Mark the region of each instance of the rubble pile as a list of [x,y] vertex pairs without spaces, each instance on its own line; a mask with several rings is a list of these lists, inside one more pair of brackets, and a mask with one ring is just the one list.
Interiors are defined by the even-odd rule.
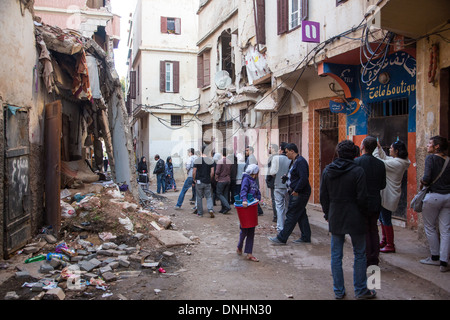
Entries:
[[[23,258],[23,263],[16,265],[15,280],[23,280],[22,288],[29,288],[28,294],[34,299],[64,300],[67,294],[85,294],[88,298],[99,294],[103,297],[113,296],[110,286],[115,282],[132,277],[137,277],[146,272],[160,274],[165,273],[164,262],[175,259],[177,256],[151,235],[152,231],[160,232],[172,228],[172,223],[169,217],[142,208],[134,203],[128,191],[122,192],[115,183],[87,184],[85,189],[65,189],[61,191],[62,223],[59,240],[51,234],[51,228],[43,228],[41,233],[18,253],[18,257]],[[9,291],[0,299],[24,299],[15,291]],[[160,200],[154,200],[159,204],[163,205]]]

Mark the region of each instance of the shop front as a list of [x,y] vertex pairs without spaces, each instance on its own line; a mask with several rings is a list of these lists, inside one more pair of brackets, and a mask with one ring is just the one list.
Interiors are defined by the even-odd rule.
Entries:
[[398,210],[392,214],[396,219],[397,224],[404,226],[417,227],[417,214],[409,208],[408,204],[417,190],[416,171],[416,60],[414,56],[414,52],[398,51],[370,63],[362,65],[350,65],[325,63],[320,66],[319,74],[331,76],[342,87],[342,91],[336,90],[335,92],[343,94],[329,100],[329,108],[332,113],[344,114],[346,119],[346,136],[359,145],[366,136],[370,135],[376,137],[387,154],[391,144],[399,139],[407,145],[411,165],[404,176],[402,184],[402,195]]

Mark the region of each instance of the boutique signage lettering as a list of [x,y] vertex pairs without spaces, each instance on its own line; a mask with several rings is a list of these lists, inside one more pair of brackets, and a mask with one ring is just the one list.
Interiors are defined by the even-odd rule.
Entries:
[[401,83],[397,85],[393,85],[389,84],[385,85],[380,85],[368,88],[369,99],[373,99],[396,96],[399,95],[409,95],[415,92],[416,88],[415,84],[408,84],[401,80]]

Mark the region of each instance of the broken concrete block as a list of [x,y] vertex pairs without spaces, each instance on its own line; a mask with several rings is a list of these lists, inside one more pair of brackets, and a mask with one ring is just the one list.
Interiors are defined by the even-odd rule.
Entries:
[[88,272],[92,271],[95,267],[96,266],[89,261],[86,261],[84,260],[82,261],[78,264],[81,270],[87,271]]
[[44,296],[43,300],[64,300],[65,298],[65,294],[63,290],[60,288],[59,287],[52,289],[48,290]]
[[53,237],[55,236],[49,234],[45,234],[44,238],[47,242],[47,243],[51,244],[55,244],[57,241],[56,237]]
[[4,300],[18,300],[19,298],[19,297],[15,291],[9,291],[11,292],[7,292],[4,298]]
[[106,242],[102,244],[102,249],[104,250],[115,249],[119,246],[118,245],[112,242]]
[[142,240],[144,238],[144,234],[140,233],[136,233],[133,237],[137,239],[138,240]]
[[159,266],[159,262],[145,262],[141,264],[142,267],[147,268],[155,268]]
[[108,266],[104,266],[106,267],[101,267],[100,269],[100,273],[103,274],[107,272],[112,272],[112,268]]
[[88,260],[90,263],[94,265],[94,268],[96,268],[100,266],[102,262],[95,258]]
[[117,276],[114,273],[110,272],[104,272],[106,273],[102,274],[103,279],[107,282],[113,281],[117,280]]
[[119,265],[126,268],[130,266],[131,263],[129,263],[131,262],[125,259],[119,259]]
[[169,251],[165,251],[164,253],[163,251],[163,255],[167,257],[170,257],[174,255],[174,253]]
[[15,277],[16,279],[25,278],[30,276],[30,273],[26,271],[19,271],[15,273]]
[[39,269],[39,272],[44,274],[48,273],[52,271],[54,271],[54,267],[51,265],[47,263],[45,263],[41,265]]

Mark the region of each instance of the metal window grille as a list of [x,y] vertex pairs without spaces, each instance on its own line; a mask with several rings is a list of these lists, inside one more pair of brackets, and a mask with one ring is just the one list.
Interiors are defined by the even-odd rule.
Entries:
[[328,109],[324,110],[320,110],[319,112],[320,116],[320,129],[331,129],[338,128],[338,114],[336,113],[332,113]]
[[371,118],[392,116],[405,115],[409,114],[409,101],[407,97],[403,98],[386,100],[369,103],[370,116]]
[[181,115],[171,115],[171,126],[181,126],[182,122]]

